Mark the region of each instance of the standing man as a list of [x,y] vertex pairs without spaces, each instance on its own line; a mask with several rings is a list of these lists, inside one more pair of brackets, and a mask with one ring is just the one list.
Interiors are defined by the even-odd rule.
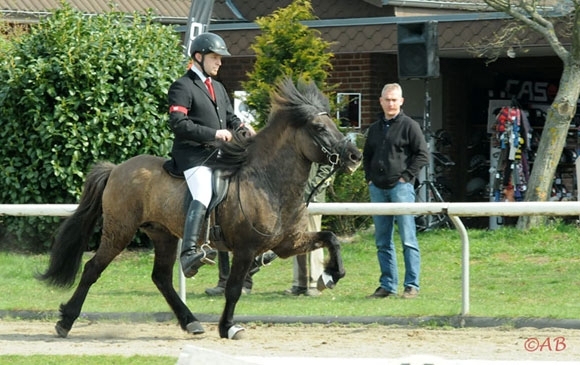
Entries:
[[222,56],[230,56],[224,40],[215,33],[202,33],[193,40],[191,50],[192,65],[188,71],[171,85],[168,92],[169,110],[169,125],[174,134],[174,139],[171,153],[174,172],[183,173],[193,199],[189,205],[186,213],[180,260],[183,272],[186,277],[193,277],[204,263],[215,259],[217,251],[213,249],[199,250],[197,245],[202,225],[205,221],[206,211],[212,197],[212,170],[206,163],[218,157],[218,151],[213,142],[218,141],[231,141],[232,131],[244,125],[234,113],[230,98],[224,86],[211,78],[216,77],[221,64]]
[[[317,287],[317,281],[324,269],[324,251],[322,247],[306,254],[296,255],[293,260],[293,280],[292,287],[283,292],[288,295],[294,295],[317,296],[321,294]],[[333,179],[328,177],[331,175],[332,166],[313,163],[311,168],[304,195],[305,202],[308,203],[309,197],[312,202],[325,202],[327,187],[331,184]],[[308,232],[317,232],[321,231],[321,225],[322,215],[309,215],[308,220]],[[321,181],[322,185],[318,186]]]
[[[366,183],[368,183],[371,202],[415,202],[414,182],[422,167],[428,164],[428,148],[419,123],[404,114],[401,108],[404,101],[401,85],[395,83],[384,85],[379,99],[383,112],[379,119],[370,126],[367,132],[367,138],[363,151],[363,163]],[[398,274],[396,254],[393,238],[395,221],[397,222],[400,238],[402,242],[405,270],[403,298],[411,299],[417,297],[419,290],[420,262],[420,252],[416,234],[415,219],[413,215],[379,215],[373,216],[377,253],[381,274],[379,281],[380,285],[368,298],[383,298],[396,296],[398,287]]]

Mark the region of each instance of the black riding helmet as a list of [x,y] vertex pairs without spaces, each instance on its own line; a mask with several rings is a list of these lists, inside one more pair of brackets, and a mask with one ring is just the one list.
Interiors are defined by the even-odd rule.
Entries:
[[[225,42],[219,35],[212,33],[203,33],[195,37],[191,45],[191,57],[195,62],[199,64],[205,76],[209,76],[208,75],[203,64],[205,55],[211,53],[215,53],[222,56],[231,56],[227,49]],[[200,53],[202,56],[201,62],[197,61],[194,56],[196,53]]]
[[225,42],[219,35],[212,33],[202,33],[194,38],[191,48],[191,55],[192,59],[195,53],[200,53],[204,55],[212,52],[222,56],[231,56],[227,49]]

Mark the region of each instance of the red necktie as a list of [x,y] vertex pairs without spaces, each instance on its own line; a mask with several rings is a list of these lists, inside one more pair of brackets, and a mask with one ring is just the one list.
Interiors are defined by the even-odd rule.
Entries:
[[208,89],[210,95],[213,101],[215,101],[215,95],[212,83],[210,78],[206,78],[205,83]]

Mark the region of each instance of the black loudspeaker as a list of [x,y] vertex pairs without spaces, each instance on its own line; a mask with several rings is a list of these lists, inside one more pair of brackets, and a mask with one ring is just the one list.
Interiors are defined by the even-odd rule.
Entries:
[[398,73],[400,79],[427,78],[434,78],[439,77],[439,62],[437,40],[438,42],[437,21],[430,21],[419,23],[406,23],[398,24]]

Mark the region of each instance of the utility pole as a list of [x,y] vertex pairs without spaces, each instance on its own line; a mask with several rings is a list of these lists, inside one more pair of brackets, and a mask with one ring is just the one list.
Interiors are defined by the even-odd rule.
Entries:
[[188,19],[186,32],[184,40],[184,55],[189,59],[191,52],[191,44],[194,38],[199,34],[207,32],[208,30],[214,5],[214,0],[192,0]]

